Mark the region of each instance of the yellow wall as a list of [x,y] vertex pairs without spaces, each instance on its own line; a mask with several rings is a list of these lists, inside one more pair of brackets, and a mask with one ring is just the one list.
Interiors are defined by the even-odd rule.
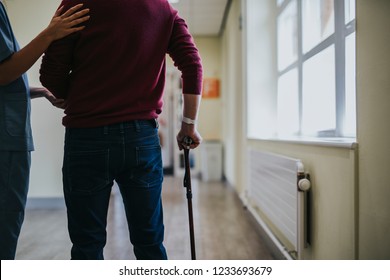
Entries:
[[[311,246],[304,253],[304,259],[355,259],[357,254],[357,231],[357,218],[356,214],[357,200],[357,181],[355,177],[356,171],[356,152],[351,145],[339,146],[328,144],[321,146],[316,143],[298,143],[274,141],[249,140],[246,146],[252,149],[270,152],[301,159],[305,166],[305,170],[310,173],[313,185],[310,194],[313,202],[310,210],[311,214]],[[275,108],[271,103],[276,101],[275,50],[275,28],[273,18],[275,4],[273,0],[263,1],[249,0],[245,3],[250,4],[245,12],[256,13],[258,20],[254,31],[261,37],[255,50],[248,54],[248,64],[251,64],[252,54],[257,50],[263,53],[255,68],[250,71],[256,71],[255,79],[262,81],[251,93],[260,96],[258,108],[268,107]],[[275,119],[269,114],[268,121],[260,125],[260,120],[251,123],[258,124],[257,130],[263,130],[272,129]],[[250,38],[249,44],[257,43]],[[254,83],[248,79],[248,84]],[[249,116],[253,117],[253,110]]]
[[[198,129],[204,140],[221,140],[222,136],[222,124],[221,120],[222,104],[221,97],[217,98],[202,99],[201,106],[199,112],[199,120]],[[221,41],[219,37],[196,37],[195,40],[196,45],[199,50],[202,60],[204,74],[204,78],[216,78],[220,80],[221,76],[221,58],[220,54],[221,46]]]
[[289,157],[301,159],[305,167],[305,171],[309,172],[311,176],[312,186],[310,195],[312,200],[311,215],[311,246],[304,253],[306,259],[356,259],[356,249],[357,235],[356,231],[357,223],[357,198],[356,181],[355,177],[356,169],[356,154],[355,150],[347,148],[332,147],[269,141],[264,141],[250,140],[247,145],[253,149],[265,151],[284,155]]
[[225,175],[228,181],[239,189],[241,188],[242,173],[242,169],[244,143],[244,132],[245,126],[243,110],[244,98],[242,83],[242,53],[241,48],[242,40],[242,36],[239,23],[240,11],[240,1],[233,1],[222,38],[222,95],[223,93],[222,102],[223,137],[224,153],[224,165]]
[[357,0],[357,25],[356,29],[357,47],[357,108],[358,114],[357,118],[358,128],[357,132],[359,145],[359,248],[359,259],[390,259],[390,147],[389,143],[390,135],[389,123],[390,117],[390,81],[389,77],[390,61],[390,40],[388,28],[383,28],[390,25],[390,1],[386,0],[369,1],[365,0]]
[[[240,45],[237,41],[236,23],[242,11],[239,3],[246,4],[244,0],[233,0],[227,27],[223,36],[223,63],[229,66],[222,76],[227,107],[225,112],[231,113],[228,105],[236,102],[235,111],[232,113],[236,121],[224,124],[224,143],[226,147],[226,158],[225,167],[228,180],[235,186],[241,195],[246,191],[245,168],[237,168],[236,160],[237,154],[248,148],[272,152],[301,159],[312,176],[313,183],[312,192],[313,201],[311,222],[312,246],[304,252],[307,259],[390,259],[390,183],[390,149],[388,143],[390,134],[387,123],[390,118],[388,107],[390,103],[389,60],[388,52],[390,48],[388,32],[383,26],[389,26],[390,1],[385,0],[371,1],[357,0],[357,105],[358,109],[357,124],[357,135],[358,149],[351,146],[339,147],[332,145],[303,144],[274,141],[248,140],[240,145],[238,133],[244,133],[237,119],[242,119],[246,111],[240,105],[242,98],[233,93],[240,82],[241,62],[235,58],[242,55]],[[246,160],[239,164],[246,167]],[[231,81],[234,76],[236,81]]]

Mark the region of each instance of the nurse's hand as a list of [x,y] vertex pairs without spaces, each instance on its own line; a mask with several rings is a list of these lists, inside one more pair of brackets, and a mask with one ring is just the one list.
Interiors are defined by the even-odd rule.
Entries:
[[46,88],[42,87],[30,87],[30,98],[32,99],[37,98],[44,97],[54,106],[61,109],[65,109],[66,105],[66,101],[63,99],[57,98],[49,91]]
[[85,28],[85,26],[81,26],[79,25],[86,21],[91,17],[88,15],[89,9],[80,10],[83,4],[78,4],[69,9],[63,13],[63,7],[59,8],[54,15],[48,27],[43,31],[46,35],[50,37],[52,41],[60,39],[75,32],[79,31]]

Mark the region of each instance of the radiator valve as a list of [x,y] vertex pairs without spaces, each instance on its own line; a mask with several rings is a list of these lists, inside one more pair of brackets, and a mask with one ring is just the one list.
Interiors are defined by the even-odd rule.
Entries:
[[305,178],[298,180],[298,187],[300,191],[308,191],[310,189],[311,185],[311,183],[309,179]]
[[309,190],[311,186],[310,175],[309,173],[305,173],[303,164],[301,163],[303,162],[298,161],[297,164],[297,186],[299,191],[305,192]]

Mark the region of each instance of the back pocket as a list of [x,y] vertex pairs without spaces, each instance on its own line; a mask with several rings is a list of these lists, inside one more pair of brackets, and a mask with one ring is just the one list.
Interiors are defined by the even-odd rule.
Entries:
[[161,148],[158,144],[153,146],[144,146],[136,147],[136,170],[133,175],[133,180],[138,186],[143,187],[151,187],[157,184],[161,184],[163,177],[162,163],[161,152]]
[[64,173],[64,185],[65,191],[82,194],[89,194],[101,191],[103,189],[109,184],[109,150],[97,150],[95,151],[70,151],[65,155],[63,171]]

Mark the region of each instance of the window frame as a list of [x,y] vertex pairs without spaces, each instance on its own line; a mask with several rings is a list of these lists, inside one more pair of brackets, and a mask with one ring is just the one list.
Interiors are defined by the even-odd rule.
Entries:
[[[356,31],[356,18],[347,23],[345,21],[345,1],[334,0],[334,10],[335,28],[334,33],[319,43],[306,53],[303,52],[303,27],[302,0],[295,0],[297,3],[297,26],[298,28],[297,33],[298,49],[297,60],[281,70],[277,69],[277,81],[283,75],[296,68],[298,73],[298,78],[299,130],[299,137],[305,137],[302,133],[303,111],[303,66],[306,61],[333,45],[335,50],[335,82],[336,122],[336,126],[332,135],[327,134],[323,136],[317,135],[315,138],[321,139],[322,137],[333,138],[356,138],[356,128],[355,135],[344,135],[344,125],[346,106],[346,41],[347,37]],[[276,0],[275,1],[277,11],[275,19],[277,23],[279,17],[286,8],[293,0],[285,0],[279,7]]]

